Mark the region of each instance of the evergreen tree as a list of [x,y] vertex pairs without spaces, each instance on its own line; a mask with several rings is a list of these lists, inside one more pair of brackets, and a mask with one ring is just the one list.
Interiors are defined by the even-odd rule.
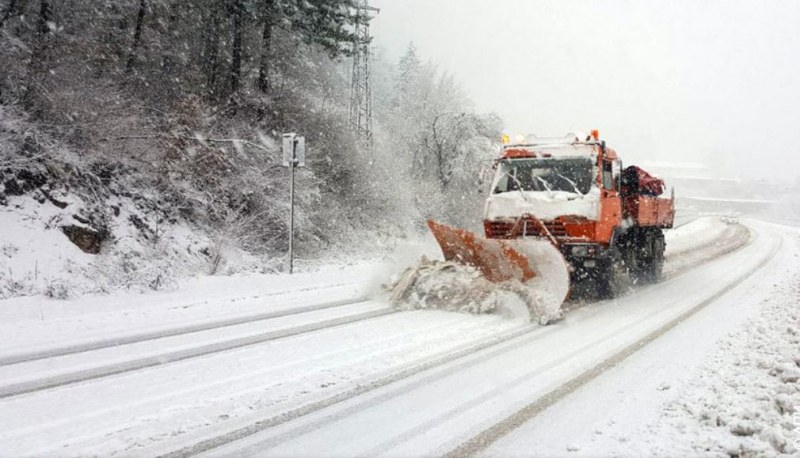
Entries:
[[356,16],[354,0],[261,0],[261,49],[257,87],[263,92],[268,92],[270,86],[269,81],[273,65],[273,39],[275,26],[288,25],[289,30],[302,42],[310,46],[318,46],[333,58],[351,54],[354,37],[353,28],[358,20],[365,20]]
[[395,107],[401,106],[407,98],[412,97],[412,89],[417,83],[421,67],[421,63],[418,57],[415,45],[410,42],[405,53],[400,59],[397,66],[397,78],[395,86],[396,97],[395,98]]

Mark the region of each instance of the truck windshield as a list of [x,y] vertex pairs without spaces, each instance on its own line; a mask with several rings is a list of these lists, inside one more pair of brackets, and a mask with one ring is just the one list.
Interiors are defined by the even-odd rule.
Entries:
[[524,191],[563,191],[584,194],[589,193],[593,180],[593,161],[589,158],[572,158],[513,159],[500,162],[499,171],[499,177],[495,186],[494,193],[500,193],[519,190],[520,188]]

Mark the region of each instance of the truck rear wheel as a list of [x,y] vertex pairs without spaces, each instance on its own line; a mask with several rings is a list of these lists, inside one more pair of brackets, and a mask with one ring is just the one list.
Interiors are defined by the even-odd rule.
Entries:
[[651,228],[642,232],[639,242],[640,242],[637,259],[637,268],[635,272],[637,283],[652,283],[657,282],[661,279],[664,261],[665,240],[662,230],[658,228]]
[[656,229],[656,233],[654,239],[654,243],[653,256],[648,273],[650,283],[651,282],[656,282],[661,281],[664,261],[665,241],[664,235],[661,229]]

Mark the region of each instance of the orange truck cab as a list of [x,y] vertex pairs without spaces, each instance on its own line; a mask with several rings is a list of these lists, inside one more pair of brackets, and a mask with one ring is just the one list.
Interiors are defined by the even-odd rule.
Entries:
[[561,251],[571,267],[573,283],[589,282],[604,296],[615,296],[627,275],[635,282],[655,281],[660,278],[665,245],[663,229],[672,227],[674,219],[674,197],[662,198],[664,183],[636,166],[623,169],[622,162],[615,151],[600,140],[596,130],[589,136],[583,139],[569,133],[566,137],[553,139],[526,138],[524,142],[504,146],[501,157],[494,162],[495,174],[484,209],[484,225],[486,238],[505,239],[532,237],[547,238]]

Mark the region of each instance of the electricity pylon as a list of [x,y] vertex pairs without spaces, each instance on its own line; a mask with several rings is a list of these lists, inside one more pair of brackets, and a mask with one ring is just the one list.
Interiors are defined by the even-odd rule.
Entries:
[[372,138],[372,100],[370,76],[370,21],[380,10],[369,5],[367,0],[357,0],[355,29],[353,47],[353,63],[351,84],[350,113],[350,121],[351,127],[360,139],[371,145]]

